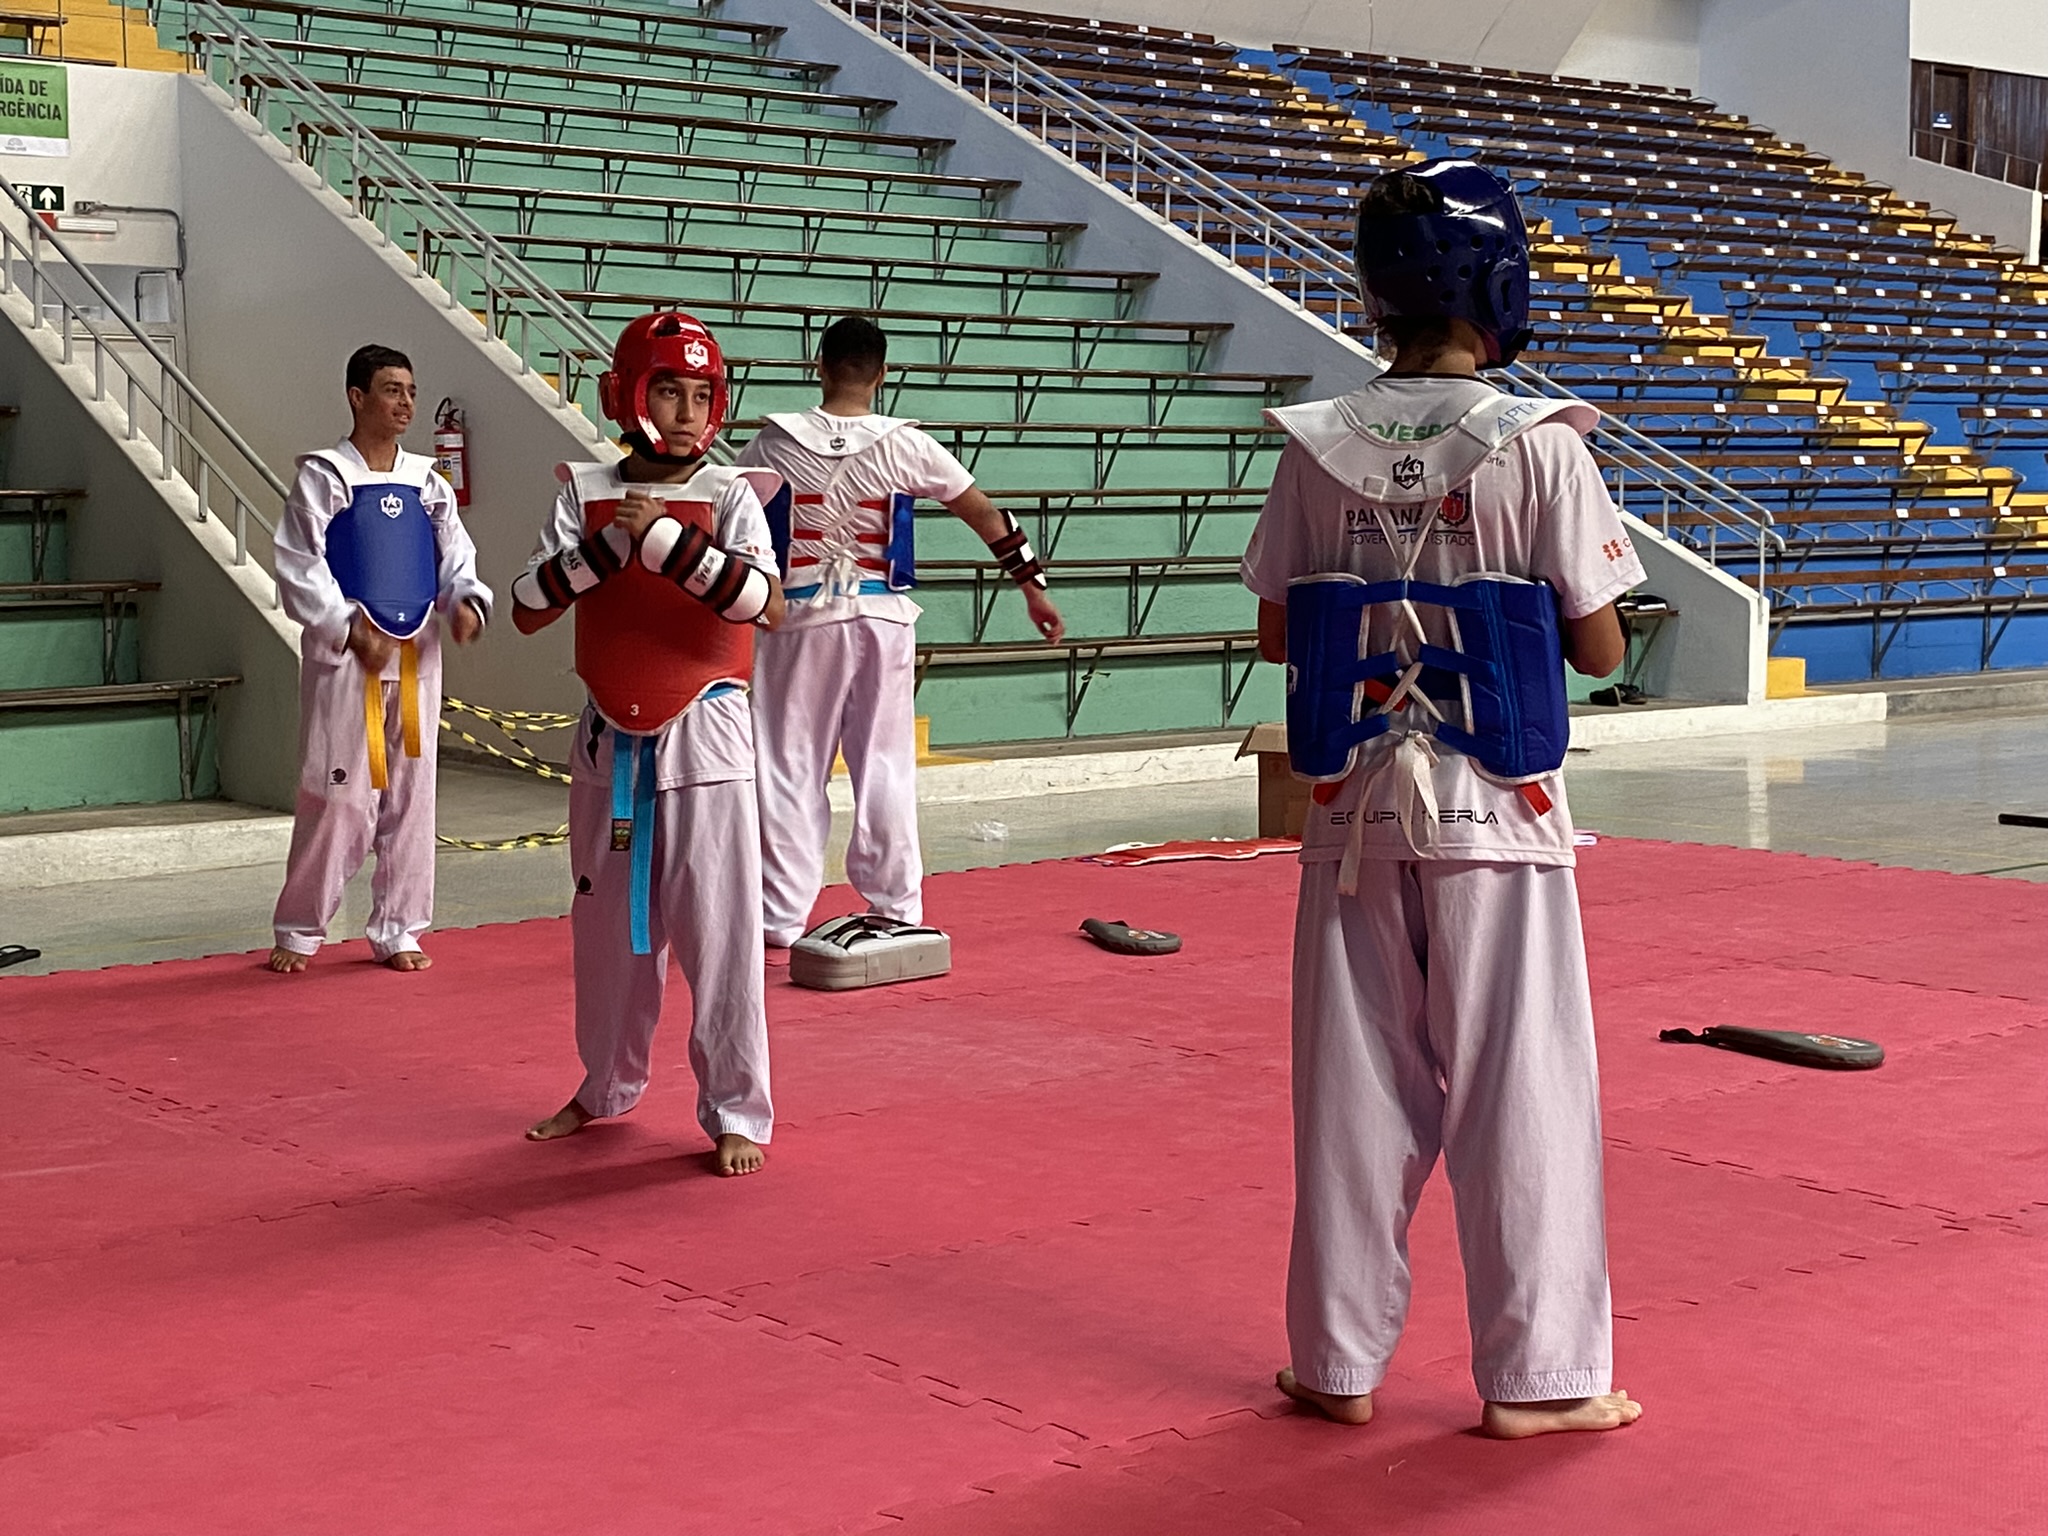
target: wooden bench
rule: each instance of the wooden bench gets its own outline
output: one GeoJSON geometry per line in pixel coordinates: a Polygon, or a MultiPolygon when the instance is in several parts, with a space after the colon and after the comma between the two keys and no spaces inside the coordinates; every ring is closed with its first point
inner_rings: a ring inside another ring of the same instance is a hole
{"type": "MultiPolygon", "coordinates": [[[[628,173],[662,168],[678,172],[717,172],[731,177],[738,189],[758,188],[762,181],[775,178],[799,184],[787,190],[797,195],[824,182],[856,185],[866,200],[863,208],[831,211],[866,214],[878,212],[875,199],[906,188],[933,191],[958,190],[972,195],[960,200],[984,208],[1016,189],[1018,182],[1004,178],[959,176],[940,173],[657,151],[631,146],[614,147],[383,127],[375,130],[380,141],[397,148],[435,148],[455,151],[458,179],[468,181],[478,156],[489,155],[522,164],[536,159],[551,163],[566,160],[596,163],[619,196],[636,197],[640,194],[620,191],[628,173]]],[[[302,142],[347,137],[340,127],[302,121],[298,127],[302,142]]]]}
{"type": "Polygon", "coordinates": [[[41,54],[51,33],[59,33],[61,54],[61,32],[67,23],[67,18],[53,13],[0,9],[0,33],[10,34],[18,28],[21,32],[25,54],[32,56],[41,54]]]}
{"type": "MultiPolygon", "coordinates": [[[[832,108],[866,119],[886,111],[896,104],[884,98],[805,90],[732,80],[640,74],[551,64],[538,60],[377,48],[359,43],[273,38],[267,40],[272,49],[305,60],[339,60],[354,74],[366,63],[432,68],[445,77],[454,70],[481,74],[488,90],[517,78],[550,79],[583,92],[598,87],[615,88],[628,103],[646,93],[737,100],[752,121],[764,120],[750,113],[767,103],[802,106],[820,113],[823,122],[832,108]]],[[[227,35],[196,28],[185,34],[195,53],[229,45],[227,35]]]]}
{"type": "Polygon", "coordinates": [[[31,582],[42,582],[52,525],[60,511],[69,504],[84,499],[88,493],[82,489],[0,488],[0,515],[26,516],[30,521],[31,559],[31,582]]]}
{"type": "Polygon", "coordinates": [[[102,684],[113,685],[116,679],[121,621],[132,610],[132,599],[140,594],[160,591],[159,582],[127,581],[7,584],[0,582],[0,613],[37,613],[66,610],[97,612],[102,624],[102,684]]]}
{"type": "Polygon", "coordinates": [[[177,710],[180,798],[188,800],[194,797],[199,747],[193,731],[195,706],[210,712],[218,692],[241,681],[237,675],[220,676],[127,684],[24,690],[0,690],[0,712],[14,713],[35,712],[89,711],[173,704],[177,710]]]}
{"type": "MultiPolygon", "coordinates": [[[[319,22],[378,27],[391,31],[432,34],[438,45],[450,39],[479,39],[520,49],[549,46],[559,48],[573,64],[595,49],[638,54],[647,61],[710,67],[735,62],[755,65],[765,73],[807,80],[826,80],[839,71],[839,64],[632,39],[593,32],[557,32],[477,20],[398,11],[331,7],[300,0],[231,0],[229,10],[250,15],[276,15],[292,19],[303,37],[319,22]]],[[[688,21],[685,15],[660,8],[647,11],[647,19],[688,21]]]]}
{"type": "MultiPolygon", "coordinates": [[[[699,132],[800,141],[807,151],[846,147],[910,150],[907,160],[928,167],[954,142],[950,139],[886,133],[852,127],[826,118],[811,124],[764,118],[734,118],[726,114],[698,113],[512,95],[435,90],[423,87],[323,80],[322,90],[349,101],[390,102],[410,115],[426,104],[488,109],[498,121],[508,109],[537,116],[544,140],[552,145],[557,124],[568,119],[588,119],[616,125],[645,125],[674,130],[681,144],[699,132]]],[[[284,84],[277,78],[250,71],[239,78],[245,89],[277,90],[284,84]]],[[[785,162],[758,162],[769,167],[785,162]]]]}
{"type": "Polygon", "coordinates": [[[993,666],[1043,663],[1052,658],[1063,658],[1066,684],[1065,726],[1071,734],[1091,683],[1106,663],[1116,660],[1215,656],[1221,664],[1220,724],[1227,724],[1260,658],[1256,631],[1232,631],[1179,635],[1070,639],[1051,646],[1042,641],[987,644],[963,643],[925,645],[918,647],[916,681],[920,687],[933,667],[993,666]]]}
{"type": "MultiPolygon", "coordinates": [[[[743,216],[751,221],[788,220],[809,238],[820,225],[850,224],[859,227],[889,227],[930,233],[935,260],[941,260],[949,234],[1031,235],[1049,246],[1060,244],[1086,227],[1084,223],[1050,220],[1026,220],[964,215],[960,216],[876,210],[835,209],[667,194],[536,188],[484,182],[444,181],[435,185],[471,209],[500,197],[513,203],[515,216],[530,221],[540,205],[597,206],[612,211],[659,210],[683,240],[690,213],[711,212],[743,216]]],[[[369,177],[364,181],[375,188],[389,185],[385,178],[369,177]]]]}
{"type": "MultiPolygon", "coordinates": [[[[1044,558],[1048,580],[1056,586],[1064,582],[1115,579],[1126,583],[1128,638],[1145,638],[1142,632],[1160,592],[1172,577],[1234,581],[1241,565],[1241,556],[1196,556],[1181,554],[1164,556],[1044,558]],[[1144,588],[1149,577],[1152,586],[1148,594],[1144,588]]],[[[995,559],[941,560],[918,561],[916,571],[919,586],[966,585],[970,590],[974,643],[981,644],[1001,594],[1014,584],[995,559]]]]}
{"type": "Polygon", "coordinates": [[[745,250],[680,242],[640,241],[566,235],[500,235],[500,239],[528,254],[561,251],[578,251],[591,274],[585,284],[595,288],[599,274],[614,257],[653,257],[664,270],[689,264],[722,265],[731,269],[735,297],[743,274],[752,279],[786,276],[856,276],[874,285],[867,309],[882,308],[887,287],[900,280],[987,278],[1004,291],[1068,282],[1134,292],[1158,280],[1158,272],[1025,263],[1015,264],[845,253],[745,250]]]}

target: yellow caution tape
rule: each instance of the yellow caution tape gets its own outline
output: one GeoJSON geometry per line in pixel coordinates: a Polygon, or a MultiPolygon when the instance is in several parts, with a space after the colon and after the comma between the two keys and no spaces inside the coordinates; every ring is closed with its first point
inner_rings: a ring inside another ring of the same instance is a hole
{"type": "Polygon", "coordinates": [[[566,823],[551,833],[533,833],[498,841],[469,840],[437,835],[437,845],[471,851],[506,851],[532,849],[562,844],[568,840],[568,827],[566,823]]]}
{"type": "MultiPolygon", "coordinates": [[[[473,705],[457,698],[444,696],[440,728],[485,754],[552,782],[571,784],[571,775],[541,760],[520,737],[520,732],[537,733],[566,728],[577,724],[577,716],[537,711],[501,711],[473,705]],[[515,755],[456,727],[446,713],[466,713],[496,728],[518,750],[515,755]]],[[[507,851],[533,849],[558,845],[568,840],[568,827],[566,822],[552,832],[535,832],[504,840],[469,840],[437,835],[438,845],[470,851],[507,851]]]]}

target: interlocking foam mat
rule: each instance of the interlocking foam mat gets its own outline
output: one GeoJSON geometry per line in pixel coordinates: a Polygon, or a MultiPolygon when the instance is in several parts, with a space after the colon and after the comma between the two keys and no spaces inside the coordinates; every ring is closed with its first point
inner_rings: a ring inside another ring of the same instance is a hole
{"type": "Polygon", "coordinates": [[[0,981],[0,1318],[0,1525],[26,1533],[825,1533],[1584,1533],[2040,1532],[2048,1527],[2048,1323],[2048,888],[1719,848],[1603,841],[1580,862],[1602,1041],[1618,1378],[1648,1409],[1629,1431],[1501,1445],[1475,1437],[1458,1257],[1440,1178],[1416,1221],[1414,1315],[1371,1427],[1348,1430],[1299,1413],[1275,1392],[1289,1205],[1287,967],[1293,862],[1026,865],[933,878],[928,911],[955,935],[951,977],[855,994],[803,993],[770,972],[778,1134],[762,1176],[718,1180],[692,1118],[678,980],[648,1099],[628,1118],[546,1146],[519,1134],[574,1087],[567,924],[549,921],[437,934],[431,971],[400,977],[342,944],[290,979],[245,956],[0,981]],[[1656,1040],[1659,1027],[1720,1022],[1874,1035],[1890,1052],[1879,1072],[1836,1075],[1656,1040]],[[1163,960],[1107,955],[1075,931],[1088,914],[1174,930],[1186,948],[1163,960]]]}

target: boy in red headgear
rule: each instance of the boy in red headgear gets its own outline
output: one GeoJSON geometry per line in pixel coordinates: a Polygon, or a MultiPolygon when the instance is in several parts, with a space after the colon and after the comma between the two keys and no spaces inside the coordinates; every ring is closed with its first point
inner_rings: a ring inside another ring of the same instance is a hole
{"type": "Polygon", "coordinates": [[[749,703],[754,630],[779,623],[784,607],[763,503],[781,484],[773,473],[711,466],[703,458],[724,423],[729,396],[722,354],[709,332],[688,314],[644,315],[623,332],[599,390],[604,413],[623,430],[626,456],[618,462],[560,466],[562,486],[530,567],[513,585],[515,626],[532,634],[576,605],[575,667],[591,695],[573,745],[570,833],[577,1042],[587,1076],[568,1104],[527,1131],[531,1140],[554,1140],[633,1107],[644,1090],[672,945],[693,997],[690,1061],[698,1083],[698,1117],[725,1176],[757,1172],[772,1130],[763,976],[760,858],[749,703]]]}

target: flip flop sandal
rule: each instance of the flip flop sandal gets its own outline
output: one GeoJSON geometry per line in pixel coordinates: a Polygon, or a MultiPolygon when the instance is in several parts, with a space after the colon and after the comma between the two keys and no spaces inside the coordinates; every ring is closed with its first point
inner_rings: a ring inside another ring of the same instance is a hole
{"type": "Polygon", "coordinates": [[[27,962],[40,958],[41,950],[15,944],[0,946],[0,969],[27,962]]]}
{"type": "Polygon", "coordinates": [[[1090,918],[1080,923],[1081,930],[1097,945],[1114,953],[1136,956],[1160,956],[1179,952],[1182,941],[1178,935],[1162,931],[1132,928],[1121,920],[1113,921],[1090,918]]]}

